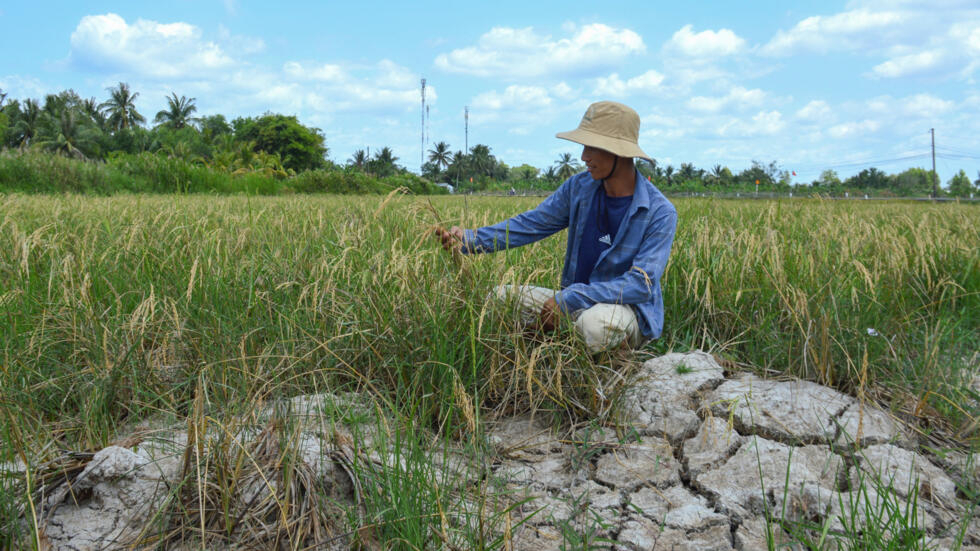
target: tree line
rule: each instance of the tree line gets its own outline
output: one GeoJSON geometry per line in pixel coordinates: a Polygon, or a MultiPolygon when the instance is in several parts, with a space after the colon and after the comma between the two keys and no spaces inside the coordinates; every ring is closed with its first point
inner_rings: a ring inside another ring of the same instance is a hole
{"type": "MultiPolygon", "coordinates": [[[[269,112],[257,117],[237,117],[230,121],[222,114],[197,116],[196,99],[173,93],[166,97],[166,108],[156,113],[151,125],[135,105],[138,95],[126,82],[107,89],[108,97],[101,102],[94,98],[83,98],[71,89],[39,99],[9,100],[0,89],[0,148],[48,152],[77,159],[106,160],[117,155],[155,154],[238,175],[257,174],[282,179],[310,170],[341,170],[381,178],[410,174],[389,147],[357,149],[343,166],[330,161],[322,130],[301,124],[296,117],[269,112]]],[[[843,194],[847,192],[902,196],[931,195],[935,182],[932,172],[914,167],[897,174],[887,174],[872,166],[842,181],[833,170],[825,170],[819,178],[807,184],[793,183],[791,174],[776,163],[753,161],[750,167],[736,173],[721,164],[705,169],[683,162],[678,167],[640,160],[636,164],[641,173],[665,191],[687,192],[792,191],[843,194]]],[[[462,191],[521,189],[551,190],[583,168],[571,153],[563,153],[552,165],[542,170],[526,163],[513,168],[496,158],[487,144],[476,144],[467,151],[454,150],[442,140],[427,150],[427,160],[422,167],[422,176],[432,182],[450,183],[462,191]]],[[[947,182],[942,194],[963,197],[976,193],[980,185],[980,172],[974,182],[961,170],[947,182]]]]}
{"type": "Polygon", "coordinates": [[[841,179],[835,171],[830,169],[824,170],[818,178],[808,183],[793,182],[793,172],[781,168],[775,160],[768,163],[752,161],[751,166],[737,173],[721,165],[714,165],[710,170],[700,169],[689,163],[681,163],[679,170],[669,165],[664,167],[655,162],[639,161],[638,169],[662,189],[686,192],[740,192],[813,193],[842,196],[847,193],[861,193],[878,196],[919,197],[932,195],[934,187],[940,196],[970,197],[978,192],[980,185],[980,171],[976,181],[971,181],[963,169],[948,180],[945,189],[939,186],[937,177],[930,171],[918,167],[910,168],[896,174],[888,174],[874,167],[866,168],[847,178],[841,179]]]}
{"type": "Polygon", "coordinates": [[[327,151],[321,131],[301,125],[296,117],[270,113],[257,117],[239,117],[229,122],[222,114],[196,117],[196,99],[173,93],[166,98],[167,107],[154,115],[152,126],[146,126],[147,118],[136,109],[135,100],[139,95],[126,82],[108,89],[109,98],[101,102],[94,98],[82,98],[73,89],[47,95],[41,100],[32,98],[8,101],[0,90],[0,143],[7,148],[41,150],[79,159],[105,160],[113,155],[151,152],[240,174],[255,172],[284,177],[306,170],[325,168],[327,151]]]}

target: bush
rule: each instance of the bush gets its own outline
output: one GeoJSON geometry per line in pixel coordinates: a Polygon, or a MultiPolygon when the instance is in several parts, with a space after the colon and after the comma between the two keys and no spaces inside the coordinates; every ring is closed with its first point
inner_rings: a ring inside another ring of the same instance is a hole
{"type": "Polygon", "coordinates": [[[330,168],[306,171],[282,180],[259,171],[236,174],[211,168],[204,164],[147,152],[136,154],[115,152],[105,162],[73,159],[35,150],[8,150],[0,153],[0,192],[53,193],[81,193],[107,195],[121,192],[148,193],[213,193],[228,194],[239,193],[272,195],[284,192],[349,194],[385,194],[395,189],[404,188],[415,194],[440,194],[446,191],[426,180],[408,172],[379,179],[354,168],[330,168]]]}

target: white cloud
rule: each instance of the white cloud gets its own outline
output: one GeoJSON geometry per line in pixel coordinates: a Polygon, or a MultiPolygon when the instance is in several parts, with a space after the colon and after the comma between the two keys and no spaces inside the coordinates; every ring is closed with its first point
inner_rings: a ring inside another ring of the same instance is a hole
{"type": "Polygon", "coordinates": [[[962,32],[962,40],[969,52],[975,55],[980,54],[980,26],[980,22],[974,22],[971,30],[961,27],[954,27],[953,32],[954,36],[960,35],[962,32]]]}
{"type": "Polygon", "coordinates": [[[935,67],[942,61],[943,55],[941,51],[925,51],[917,53],[901,56],[887,61],[878,65],[873,68],[873,72],[876,76],[890,78],[894,78],[923,72],[935,67]]]}
{"type": "Polygon", "coordinates": [[[0,87],[4,92],[8,94],[7,100],[20,99],[25,99],[30,97],[37,98],[41,97],[45,94],[51,92],[51,87],[45,85],[38,79],[34,77],[24,77],[20,75],[8,75],[0,77],[0,87]]]}
{"type": "Polygon", "coordinates": [[[729,107],[740,109],[760,106],[767,98],[767,94],[763,91],[759,89],[747,89],[743,87],[737,86],[731,89],[725,96],[717,97],[696,96],[687,101],[687,106],[693,110],[712,113],[717,112],[729,107]]]}
{"type": "Polygon", "coordinates": [[[564,100],[556,102],[551,90],[542,86],[509,85],[503,91],[491,90],[477,95],[470,102],[470,129],[495,125],[506,125],[506,131],[511,134],[524,135],[539,131],[545,125],[551,122],[558,112],[574,106],[580,117],[577,101],[564,100]]]}
{"type": "Polygon", "coordinates": [[[654,70],[650,70],[642,74],[624,81],[620,78],[618,74],[614,73],[606,77],[599,77],[594,91],[595,96],[609,96],[622,97],[637,93],[644,94],[648,94],[657,91],[661,86],[664,80],[664,75],[654,70]]]}
{"type": "Polygon", "coordinates": [[[728,29],[722,29],[718,31],[707,30],[697,33],[692,31],[692,25],[688,24],[677,31],[665,45],[665,49],[669,52],[692,58],[713,58],[731,55],[739,52],[745,48],[745,40],[739,37],[732,31],[728,29]]]}
{"type": "Polygon", "coordinates": [[[630,56],[646,51],[641,36],[630,29],[618,29],[602,24],[590,24],[579,28],[569,27],[570,37],[554,39],[550,36],[538,34],[532,27],[520,29],[505,27],[495,27],[480,37],[476,45],[438,55],[435,60],[435,66],[444,71],[484,77],[521,78],[571,74],[591,74],[618,64],[630,56]]]}
{"type": "Polygon", "coordinates": [[[910,116],[914,116],[926,118],[931,118],[949,111],[955,106],[954,102],[946,100],[927,94],[917,94],[903,100],[901,106],[904,113],[910,116]]]}
{"type": "MultiPolygon", "coordinates": [[[[330,123],[340,113],[371,114],[380,117],[398,117],[405,113],[418,111],[420,102],[418,75],[388,60],[383,60],[374,65],[351,67],[332,63],[288,61],[278,70],[269,70],[256,66],[245,66],[214,75],[214,81],[205,83],[209,90],[203,94],[198,93],[198,83],[185,83],[181,92],[198,95],[200,112],[209,112],[208,99],[220,98],[219,111],[227,114],[229,110],[254,114],[268,111],[301,115],[301,120],[321,125],[330,123]]],[[[437,87],[429,85],[425,91],[428,105],[435,105],[438,99],[437,87]]],[[[169,94],[169,87],[151,91],[150,98],[169,94]]],[[[134,84],[135,89],[144,88],[134,84]]]]}
{"type": "Polygon", "coordinates": [[[70,37],[71,48],[70,59],[74,64],[105,71],[111,74],[118,73],[163,79],[204,77],[232,66],[235,62],[217,43],[203,39],[201,30],[196,26],[181,22],[165,24],[141,19],[130,25],[119,15],[111,14],[84,16],[70,37]]]}
{"type": "Polygon", "coordinates": [[[300,80],[318,80],[322,81],[333,82],[347,78],[347,75],[339,65],[331,64],[322,64],[310,66],[305,66],[298,62],[292,61],[284,64],[283,71],[288,76],[300,80]]]}
{"type": "Polygon", "coordinates": [[[833,113],[829,105],[824,100],[813,100],[796,112],[796,117],[801,120],[815,122],[825,121],[832,117],[833,113]]]}
{"type": "Polygon", "coordinates": [[[678,139],[684,137],[688,132],[690,128],[689,121],[685,120],[684,125],[676,118],[655,113],[646,115],[641,118],[641,137],[649,139],[653,141],[672,140],[678,139]]]}
{"type": "Polygon", "coordinates": [[[867,119],[859,122],[849,122],[836,125],[828,129],[828,133],[834,138],[840,139],[845,138],[850,138],[874,132],[878,130],[881,124],[876,121],[867,119]]]}
{"type": "Polygon", "coordinates": [[[896,98],[889,96],[879,96],[866,101],[863,105],[863,112],[873,114],[882,119],[894,119],[898,121],[907,121],[913,118],[932,118],[952,111],[956,105],[953,101],[943,99],[930,94],[921,93],[901,98],[896,98]]]}
{"type": "Polygon", "coordinates": [[[576,97],[576,93],[574,89],[570,87],[567,83],[563,81],[552,87],[551,91],[554,96],[561,99],[568,100],[572,99],[576,97]]]}
{"type": "Polygon", "coordinates": [[[474,111],[478,109],[491,111],[510,110],[534,110],[548,108],[552,105],[552,100],[547,90],[543,87],[512,85],[506,88],[503,93],[491,91],[480,94],[473,99],[472,104],[474,111]]]}
{"type": "Polygon", "coordinates": [[[812,51],[822,53],[837,50],[849,50],[870,45],[882,46],[889,44],[884,33],[906,23],[911,18],[908,13],[896,11],[873,11],[861,8],[828,16],[813,16],[802,20],[788,31],[780,31],[760,50],[764,55],[784,56],[803,51],[812,51]]]}
{"type": "Polygon", "coordinates": [[[763,136],[770,136],[780,133],[785,127],[785,123],[779,111],[774,110],[772,111],[760,111],[749,120],[733,118],[722,124],[717,130],[718,136],[729,138],[763,136]]]}

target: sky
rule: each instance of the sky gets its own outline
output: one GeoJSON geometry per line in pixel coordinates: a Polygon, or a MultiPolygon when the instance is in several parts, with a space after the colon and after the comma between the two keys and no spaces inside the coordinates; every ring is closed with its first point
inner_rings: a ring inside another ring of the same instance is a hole
{"type": "Polygon", "coordinates": [[[423,154],[443,140],[455,151],[465,149],[464,110],[469,108],[468,145],[486,144],[508,165],[553,166],[562,152],[579,156],[582,147],[556,138],[554,133],[574,129],[590,102],[613,99],[633,107],[641,117],[640,146],[661,165],[729,166],[735,173],[758,161],[796,172],[795,183],[809,183],[828,168],[845,177],[872,166],[893,174],[910,167],[931,168],[930,129],[935,129],[936,167],[942,183],[964,168],[971,180],[980,178],[980,5],[977,0],[888,1],[620,2],[481,1],[469,2],[251,2],[247,0],[132,2],[0,2],[0,88],[12,99],[38,98],[67,89],[105,101],[108,88],[125,81],[138,94],[137,107],[150,122],[172,93],[197,99],[198,115],[257,116],[269,111],[291,115],[323,132],[331,161],[345,163],[356,149],[391,147],[403,166],[418,172],[423,154]],[[425,145],[420,79],[426,78],[425,145]]]}

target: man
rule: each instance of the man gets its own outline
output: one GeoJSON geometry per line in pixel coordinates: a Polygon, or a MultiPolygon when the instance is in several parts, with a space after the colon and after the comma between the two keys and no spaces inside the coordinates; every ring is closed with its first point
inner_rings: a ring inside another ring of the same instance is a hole
{"type": "Polygon", "coordinates": [[[674,207],[634,166],[634,157],[651,160],[638,146],[640,118],[631,108],[617,102],[597,102],[588,108],[577,129],[555,135],[584,146],[581,158],[588,170],[571,177],[537,207],[497,224],[473,230],[457,228],[435,230],[444,248],[468,254],[488,252],[525,245],[569,227],[560,291],[528,286],[502,287],[495,291],[500,298],[516,295],[523,309],[533,312],[538,318],[537,326],[552,331],[560,317],[568,316],[592,353],[623,346],[637,347],[662,333],[664,312],[660,280],[667,263],[676,227],[677,215],[674,207]]]}

